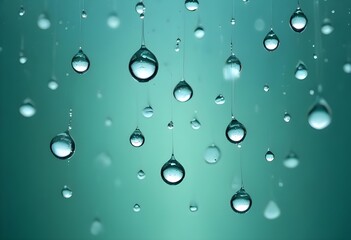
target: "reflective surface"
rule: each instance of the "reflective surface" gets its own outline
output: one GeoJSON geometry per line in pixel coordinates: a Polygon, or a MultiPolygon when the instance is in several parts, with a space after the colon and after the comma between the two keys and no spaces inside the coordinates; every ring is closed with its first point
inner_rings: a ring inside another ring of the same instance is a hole
{"type": "Polygon", "coordinates": [[[244,189],[245,188],[242,188],[236,192],[232,197],[230,201],[231,207],[234,212],[242,214],[245,213],[250,210],[252,204],[252,200],[250,196],[244,189]]]}
{"type": "Polygon", "coordinates": [[[133,78],[139,82],[147,82],[153,79],[156,75],[158,71],[158,62],[155,55],[148,49],[147,50],[146,46],[142,45],[140,49],[136,52],[134,54],[131,58],[129,64],[129,71],[133,78]]]}
{"type": "Polygon", "coordinates": [[[161,169],[161,176],[164,182],[170,185],[177,185],[182,182],[185,176],[185,170],[181,164],[176,160],[173,154],[172,153],[171,159],[164,164],[161,169]]]}
{"type": "Polygon", "coordinates": [[[57,134],[51,141],[50,144],[50,149],[52,153],[55,157],[59,159],[64,160],[68,159],[72,157],[75,151],[75,143],[71,136],[70,135],[69,131],[65,131],[65,132],[57,134]]]}

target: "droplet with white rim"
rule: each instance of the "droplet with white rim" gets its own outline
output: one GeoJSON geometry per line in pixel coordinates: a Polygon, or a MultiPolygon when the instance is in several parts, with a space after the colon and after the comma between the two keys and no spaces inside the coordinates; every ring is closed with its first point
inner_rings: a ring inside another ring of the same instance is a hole
{"type": "Polygon", "coordinates": [[[238,78],[239,78],[242,67],[240,60],[238,59],[234,53],[231,53],[231,54],[227,59],[223,68],[223,75],[225,80],[234,80],[238,78]]]}
{"type": "Polygon", "coordinates": [[[36,111],[36,109],[32,100],[28,98],[26,98],[20,106],[19,109],[20,114],[23,116],[27,118],[29,118],[35,115],[36,111]]]}
{"type": "Polygon", "coordinates": [[[237,120],[232,116],[232,120],[231,121],[228,125],[225,132],[226,134],[227,139],[232,143],[237,144],[241,143],[245,138],[246,136],[246,129],[244,125],[237,120]]]}
{"type": "Polygon", "coordinates": [[[221,151],[220,151],[219,147],[214,144],[212,144],[205,149],[204,154],[204,158],[206,162],[212,164],[217,163],[220,159],[221,155],[221,151]]]}
{"type": "Polygon", "coordinates": [[[197,120],[199,119],[194,118],[194,119],[190,121],[191,127],[195,130],[199,129],[201,127],[201,123],[197,120]]]}
{"type": "Polygon", "coordinates": [[[189,209],[191,212],[197,212],[198,210],[198,206],[195,204],[190,204],[189,209]]]}
{"type": "Polygon", "coordinates": [[[85,12],[87,11],[83,9],[81,13],[81,17],[84,19],[86,19],[88,16],[87,12],[85,12]]]}
{"type": "Polygon", "coordinates": [[[146,107],[142,110],[142,112],[143,116],[147,118],[151,118],[152,117],[154,112],[152,107],[150,105],[146,107]]]}
{"type": "Polygon", "coordinates": [[[234,212],[242,214],[248,212],[252,205],[252,200],[249,194],[245,191],[243,187],[241,187],[232,197],[230,201],[231,208],[232,208],[234,212]]]}
{"type": "Polygon", "coordinates": [[[203,27],[199,26],[195,28],[194,32],[194,36],[199,39],[203,38],[205,36],[205,32],[203,27]]]}
{"type": "Polygon", "coordinates": [[[68,199],[72,197],[73,193],[71,189],[67,186],[65,185],[61,191],[61,195],[66,199],[68,199]]]}
{"type": "Polygon", "coordinates": [[[24,16],[25,12],[25,10],[23,6],[24,5],[21,5],[18,13],[19,13],[19,16],[24,16]]]}
{"type": "Polygon", "coordinates": [[[267,92],[270,90],[269,85],[265,84],[263,88],[264,91],[267,92]]]}
{"type": "Polygon", "coordinates": [[[120,25],[120,19],[117,14],[118,13],[112,12],[112,14],[111,12],[107,18],[107,26],[111,28],[111,29],[115,29],[119,27],[120,25]]]}
{"type": "Polygon", "coordinates": [[[46,30],[50,28],[51,24],[50,20],[49,19],[45,13],[43,13],[39,15],[37,22],[38,27],[43,30],[46,30]]]}
{"type": "Polygon", "coordinates": [[[153,79],[156,75],[158,71],[158,62],[156,56],[148,49],[147,49],[145,45],[142,45],[139,50],[134,53],[130,60],[129,65],[129,71],[134,79],[138,81],[139,82],[147,82],[153,79]]]}
{"type": "Polygon", "coordinates": [[[144,14],[145,14],[145,9],[146,9],[144,4],[143,1],[140,1],[136,4],[135,9],[136,11],[139,15],[144,14]]]}
{"type": "Polygon", "coordinates": [[[290,18],[290,26],[295,32],[299,32],[299,33],[304,31],[307,25],[308,21],[307,17],[305,15],[299,6],[295,11],[290,18]]]}
{"type": "Polygon", "coordinates": [[[225,99],[223,95],[221,94],[217,95],[217,97],[215,98],[215,102],[217,105],[221,105],[225,103],[225,99]]]}
{"type": "Polygon", "coordinates": [[[87,72],[90,66],[90,61],[86,54],[85,54],[81,48],[80,48],[78,52],[74,55],[71,61],[71,65],[74,71],[80,74],[87,72]]]}
{"type": "Polygon", "coordinates": [[[137,174],[138,179],[143,180],[146,176],[145,172],[143,170],[139,170],[137,174]]]}
{"type": "Polygon", "coordinates": [[[180,183],[181,183],[185,176],[185,170],[183,166],[176,160],[174,154],[172,154],[170,160],[168,161],[162,166],[161,171],[161,176],[164,182],[170,185],[176,185],[180,183]]]}
{"type": "Polygon", "coordinates": [[[198,9],[199,5],[199,4],[198,0],[185,0],[185,6],[187,10],[192,11],[196,11],[198,9]]]}
{"type": "Polygon", "coordinates": [[[290,114],[287,112],[286,113],[285,111],[284,116],[283,118],[286,123],[290,122],[291,118],[290,114]]]}
{"type": "Polygon", "coordinates": [[[310,110],[309,109],[308,115],[308,119],[309,125],[315,129],[320,130],[324,129],[325,128],[330,124],[332,119],[331,116],[331,109],[325,99],[319,98],[316,102],[310,110]]]}
{"type": "Polygon", "coordinates": [[[99,235],[101,234],[103,230],[103,226],[99,218],[95,218],[92,223],[90,229],[91,234],[95,236],[99,235]]]}
{"type": "Polygon", "coordinates": [[[330,19],[326,18],[323,21],[323,23],[321,27],[321,32],[325,35],[330,35],[334,30],[334,28],[331,23],[330,19]]]}
{"type": "Polygon", "coordinates": [[[268,148],[268,150],[265,155],[265,159],[269,162],[273,161],[275,157],[274,153],[270,150],[268,148]]]}
{"type": "Polygon", "coordinates": [[[299,79],[297,80],[302,80],[306,79],[306,78],[308,75],[308,71],[304,63],[303,62],[299,62],[299,63],[296,68],[295,73],[295,78],[299,79]]]}
{"type": "Polygon", "coordinates": [[[173,94],[174,98],[180,102],[186,102],[192,98],[193,92],[193,91],[190,85],[183,79],[174,87],[173,94]]]}
{"type": "Polygon", "coordinates": [[[280,209],[275,201],[271,200],[270,200],[266,206],[264,212],[264,216],[266,219],[273,220],[279,217],[281,213],[280,209]]]}
{"type": "Polygon", "coordinates": [[[350,74],[351,72],[351,62],[347,62],[343,65],[343,69],[345,73],[350,74]]]}
{"type": "Polygon", "coordinates": [[[136,212],[140,212],[141,208],[139,204],[135,204],[133,207],[133,211],[136,212]]]}
{"type": "Polygon", "coordinates": [[[272,28],[267,34],[264,39],[263,42],[263,44],[266,50],[271,51],[273,51],[277,49],[280,43],[280,41],[276,34],[274,32],[272,28]]]}
{"type": "Polygon", "coordinates": [[[72,157],[75,151],[75,143],[68,130],[66,131],[58,134],[54,137],[52,139],[50,143],[50,149],[54,156],[59,159],[64,160],[68,159],[72,157]]]}
{"type": "Polygon", "coordinates": [[[236,23],[236,22],[235,18],[232,17],[230,21],[231,25],[235,25],[236,23]]]}
{"type": "Polygon", "coordinates": [[[145,137],[144,136],[138,127],[137,127],[131,135],[130,138],[130,142],[132,146],[136,147],[140,147],[144,144],[145,140],[145,137]]]}
{"type": "Polygon", "coordinates": [[[296,168],[299,164],[299,159],[297,155],[293,152],[290,152],[286,157],[283,162],[283,165],[287,168],[291,168],[289,169],[296,168]]]}

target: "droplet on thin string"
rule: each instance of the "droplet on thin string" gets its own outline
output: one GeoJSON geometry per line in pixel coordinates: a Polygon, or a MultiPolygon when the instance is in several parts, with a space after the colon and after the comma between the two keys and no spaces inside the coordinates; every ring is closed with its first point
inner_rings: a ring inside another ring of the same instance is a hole
{"type": "Polygon", "coordinates": [[[139,204],[135,204],[133,207],[133,211],[136,212],[140,212],[141,210],[141,208],[139,204]]]}
{"type": "Polygon", "coordinates": [[[214,144],[212,144],[205,149],[204,154],[204,158],[207,163],[212,164],[216,163],[220,160],[221,154],[221,152],[219,148],[214,144]]]}
{"type": "Polygon", "coordinates": [[[170,130],[174,128],[174,124],[173,121],[170,121],[167,125],[168,129],[170,129],[170,130]]]}
{"type": "Polygon", "coordinates": [[[147,46],[142,45],[138,51],[134,53],[130,60],[129,65],[129,71],[134,79],[138,81],[139,82],[147,82],[153,79],[156,75],[158,71],[158,62],[156,57],[150,50],[145,47],[147,46]]]}
{"type": "Polygon", "coordinates": [[[187,10],[192,11],[196,11],[198,9],[199,5],[199,4],[198,0],[185,0],[185,6],[187,10]]]}
{"type": "Polygon", "coordinates": [[[308,121],[310,126],[315,129],[320,130],[321,130],[329,126],[331,122],[332,118],[331,117],[331,109],[327,102],[323,99],[319,99],[312,107],[308,113],[308,121]]]}
{"type": "Polygon", "coordinates": [[[351,74],[351,62],[347,62],[343,65],[343,69],[345,73],[350,74],[351,74]]]}
{"type": "Polygon", "coordinates": [[[205,32],[203,27],[199,26],[195,28],[194,32],[194,36],[199,39],[201,39],[205,36],[205,32]]]}
{"type": "Polygon", "coordinates": [[[296,32],[300,32],[299,33],[304,31],[307,25],[308,21],[307,17],[305,15],[302,11],[300,7],[298,7],[295,11],[290,18],[290,25],[292,29],[296,32]]]}
{"type": "Polygon", "coordinates": [[[267,85],[264,85],[263,90],[266,92],[268,92],[270,89],[269,85],[265,84],[267,85]]]}
{"type": "Polygon", "coordinates": [[[299,159],[297,155],[293,152],[290,152],[285,159],[284,158],[283,165],[287,168],[291,168],[289,169],[296,168],[299,164],[299,159]]]}
{"type": "Polygon", "coordinates": [[[146,175],[144,171],[143,170],[139,170],[137,174],[137,178],[141,180],[145,179],[146,175]]]}
{"type": "Polygon", "coordinates": [[[252,200],[250,196],[244,189],[245,188],[242,188],[236,192],[232,197],[230,201],[231,208],[232,208],[234,212],[242,214],[247,212],[248,211],[249,211],[252,205],[252,200]]]}
{"type": "Polygon", "coordinates": [[[201,126],[201,124],[195,117],[194,119],[190,121],[191,126],[194,130],[198,130],[201,126]]]}
{"type": "Polygon", "coordinates": [[[111,13],[110,13],[107,19],[107,26],[112,29],[115,29],[119,27],[120,25],[120,19],[117,14],[118,13],[113,12],[111,13]]]}
{"type": "Polygon", "coordinates": [[[279,217],[281,213],[280,209],[277,204],[276,202],[271,200],[272,201],[269,201],[265,208],[264,212],[264,216],[266,219],[273,220],[279,217]]]}
{"type": "Polygon", "coordinates": [[[265,155],[265,159],[269,162],[273,161],[275,157],[274,153],[268,149],[268,150],[265,155]]]}
{"type": "Polygon", "coordinates": [[[314,52],[313,57],[313,59],[316,59],[314,60],[318,59],[317,53],[316,55],[314,52]]]}
{"type": "Polygon", "coordinates": [[[87,72],[90,66],[90,61],[86,54],[85,54],[81,48],[80,48],[78,52],[73,57],[71,61],[71,65],[74,71],[80,74],[87,72]]]}
{"type": "Polygon", "coordinates": [[[90,231],[92,235],[96,236],[101,234],[103,230],[103,226],[100,220],[101,219],[95,218],[92,223],[90,229],[90,231]]]}
{"type": "Polygon", "coordinates": [[[176,85],[173,91],[173,94],[174,98],[180,102],[186,102],[192,98],[193,92],[193,91],[190,85],[183,79],[176,85]]]}
{"type": "Polygon", "coordinates": [[[19,16],[24,16],[25,12],[25,10],[23,6],[24,5],[21,5],[18,13],[19,13],[19,16]]]}
{"type": "Polygon", "coordinates": [[[43,13],[39,15],[37,22],[38,27],[43,30],[46,30],[50,28],[51,24],[50,20],[49,19],[45,13],[43,13]]]}
{"type": "Polygon", "coordinates": [[[49,80],[48,85],[48,87],[49,89],[54,91],[55,90],[59,87],[59,85],[55,77],[53,77],[49,80]]]}
{"type": "Polygon", "coordinates": [[[331,23],[330,19],[326,18],[323,21],[323,23],[321,27],[321,32],[325,35],[330,35],[334,30],[334,28],[331,23]]]}
{"type": "Polygon", "coordinates": [[[285,111],[284,116],[283,118],[286,123],[290,122],[291,118],[290,114],[287,112],[286,113],[285,111]]]}
{"type": "Polygon", "coordinates": [[[221,94],[217,95],[217,97],[215,98],[215,102],[217,105],[221,105],[225,103],[225,99],[223,95],[221,94]]]}
{"type": "Polygon", "coordinates": [[[233,16],[230,21],[231,26],[232,25],[235,25],[236,24],[236,20],[233,16]]]}
{"type": "Polygon", "coordinates": [[[225,80],[234,80],[239,78],[240,77],[240,73],[242,69],[242,66],[240,60],[236,57],[234,53],[231,53],[231,54],[227,59],[223,68],[223,75],[225,80]]]}
{"type": "Polygon", "coordinates": [[[150,106],[146,106],[148,107],[145,107],[142,111],[143,116],[146,118],[151,118],[153,116],[154,112],[152,107],[150,106]]]}
{"type": "Polygon", "coordinates": [[[275,33],[274,32],[272,28],[267,34],[264,39],[263,42],[263,44],[266,50],[271,51],[273,51],[277,49],[280,43],[279,39],[275,33]]]}
{"type": "Polygon", "coordinates": [[[191,212],[197,212],[198,210],[198,206],[197,205],[193,203],[194,204],[190,204],[189,209],[191,212]]]}
{"type": "Polygon", "coordinates": [[[242,142],[245,139],[246,135],[246,130],[245,126],[233,117],[230,123],[228,125],[225,132],[227,138],[231,143],[238,144],[242,142]]]}
{"type": "Polygon", "coordinates": [[[164,182],[170,185],[176,185],[182,182],[185,176],[185,170],[183,166],[175,159],[174,154],[172,154],[170,160],[168,161],[162,166],[161,171],[161,176],[164,182]]]}
{"type": "Polygon", "coordinates": [[[133,133],[131,134],[130,138],[130,142],[132,146],[136,147],[140,147],[144,144],[145,140],[145,137],[144,136],[138,127],[137,127],[133,133]]]}
{"type": "Polygon", "coordinates": [[[19,54],[19,61],[21,64],[25,64],[27,61],[28,60],[23,51],[22,50],[19,54]]]}
{"type": "Polygon", "coordinates": [[[299,62],[299,63],[296,68],[295,73],[295,78],[299,79],[297,80],[302,80],[306,79],[306,78],[308,75],[308,71],[306,67],[303,62],[299,62]]]}
{"type": "Polygon", "coordinates": [[[75,143],[73,139],[70,135],[69,131],[65,131],[65,132],[57,134],[55,137],[53,137],[50,143],[50,149],[54,156],[59,159],[63,160],[70,159],[73,155],[75,151],[75,143]]]}
{"type": "Polygon", "coordinates": [[[66,199],[68,199],[72,197],[73,193],[71,189],[67,186],[65,185],[61,191],[61,195],[66,199]]]}
{"type": "Polygon", "coordinates": [[[36,111],[35,105],[34,104],[32,100],[28,98],[26,98],[22,103],[19,108],[19,111],[21,115],[27,118],[33,117],[35,115],[36,111]]]}
{"type": "Polygon", "coordinates": [[[83,9],[81,13],[81,17],[84,19],[86,19],[88,16],[87,12],[83,9]]]}
{"type": "Polygon", "coordinates": [[[138,13],[140,18],[144,18],[145,10],[146,9],[144,3],[141,1],[137,3],[135,7],[136,12],[138,13]]]}

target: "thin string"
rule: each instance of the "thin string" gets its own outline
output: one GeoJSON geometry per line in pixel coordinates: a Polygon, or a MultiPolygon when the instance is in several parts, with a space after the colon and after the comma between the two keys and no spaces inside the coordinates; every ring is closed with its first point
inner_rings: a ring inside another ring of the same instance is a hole
{"type": "Polygon", "coordinates": [[[273,29],[273,0],[271,0],[271,29],[273,29]]]}
{"type": "Polygon", "coordinates": [[[80,0],[79,5],[80,17],[79,15],[80,22],[79,20],[80,28],[80,48],[81,50],[83,45],[83,41],[82,26],[82,18],[81,14],[82,10],[84,7],[84,0],[80,0]]]}
{"type": "Polygon", "coordinates": [[[235,85],[234,80],[235,82],[234,78],[232,81],[231,92],[231,116],[234,117],[234,98],[235,100],[234,91],[234,83],[235,85]]]}
{"type": "Polygon", "coordinates": [[[315,44],[314,53],[315,55],[313,57],[317,56],[316,57],[318,58],[313,60],[315,60],[315,67],[316,77],[315,84],[319,85],[318,84],[319,81],[320,83],[320,66],[319,62],[321,58],[321,55],[320,57],[322,47],[321,46],[322,42],[321,39],[321,35],[319,31],[318,32],[319,26],[319,0],[315,0],[314,7],[315,29],[315,44]]]}
{"type": "Polygon", "coordinates": [[[243,170],[242,156],[241,149],[239,149],[239,155],[240,161],[240,165],[241,179],[241,188],[244,188],[243,172],[242,168],[243,170]]]}
{"type": "Polygon", "coordinates": [[[145,39],[144,30],[145,32],[144,27],[144,20],[145,16],[141,19],[142,21],[142,25],[141,40],[141,45],[144,46],[145,46],[145,39]]]}
{"type": "Polygon", "coordinates": [[[183,57],[182,72],[182,79],[185,80],[185,25],[186,27],[185,22],[185,11],[183,8],[183,48],[182,46],[183,52],[183,57]]]}

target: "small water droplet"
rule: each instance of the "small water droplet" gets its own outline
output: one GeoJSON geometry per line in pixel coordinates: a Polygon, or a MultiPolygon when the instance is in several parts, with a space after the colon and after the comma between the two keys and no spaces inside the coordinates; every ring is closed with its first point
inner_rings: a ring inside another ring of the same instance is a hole
{"type": "Polygon", "coordinates": [[[195,130],[199,129],[201,127],[201,123],[195,118],[194,119],[190,121],[191,127],[195,130]]]}
{"type": "Polygon", "coordinates": [[[199,5],[199,4],[198,0],[185,0],[185,6],[187,10],[192,11],[196,11],[198,9],[199,5]]]}
{"type": "Polygon", "coordinates": [[[18,13],[19,13],[19,16],[23,16],[25,14],[25,10],[23,6],[24,5],[21,5],[18,13]]]}
{"type": "Polygon", "coordinates": [[[286,123],[290,122],[291,118],[290,114],[287,112],[284,113],[284,118],[283,118],[286,123]]]}
{"type": "Polygon", "coordinates": [[[268,150],[265,155],[265,159],[269,162],[273,161],[275,157],[274,153],[268,149],[268,150]]]}
{"type": "Polygon", "coordinates": [[[278,181],[278,186],[281,187],[285,186],[284,185],[284,182],[281,180],[278,181]]]}
{"type": "Polygon", "coordinates": [[[83,9],[81,13],[81,17],[84,19],[86,19],[88,16],[87,12],[83,9]]]}
{"type": "Polygon", "coordinates": [[[241,143],[245,138],[246,136],[246,130],[245,126],[234,118],[233,117],[231,121],[228,125],[225,133],[228,140],[229,141],[232,143],[237,144],[241,143]]]}
{"type": "Polygon", "coordinates": [[[175,99],[181,102],[186,102],[192,98],[193,92],[193,91],[190,85],[183,79],[176,85],[173,91],[173,95],[175,99]]]}
{"type": "Polygon", "coordinates": [[[173,129],[174,128],[174,124],[173,121],[170,121],[167,125],[168,129],[173,129]]]}
{"type": "Polygon", "coordinates": [[[107,127],[111,127],[113,123],[112,119],[109,117],[108,116],[105,120],[105,126],[107,127]]]}
{"type": "Polygon", "coordinates": [[[290,152],[285,159],[284,158],[283,165],[287,168],[296,168],[299,164],[299,160],[296,154],[292,152],[290,152]]]}
{"type": "Polygon", "coordinates": [[[154,112],[152,107],[150,106],[146,106],[148,107],[145,107],[142,111],[143,116],[146,118],[151,118],[153,116],[154,112]]]}
{"type": "Polygon", "coordinates": [[[68,199],[72,197],[73,193],[71,189],[67,186],[65,185],[61,191],[62,196],[66,199],[68,199]]]}
{"type": "Polygon", "coordinates": [[[101,219],[95,218],[92,223],[90,229],[91,234],[95,236],[96,236],[102,233],[103,229],[103,226],[100,220],[101,219]]]}
{"type": "Polygon", "coordinates": [[[230,203],[232,208],[234,212],[242,214],[242,213],[246,213],[250,209],[252,204],[252,200],[250,196],[244,189],[245,188],[242,188],[236,192],[232,197],[230,203]]]}
{"type": "Polygon", "coordinates": [[[53,77],[49,80],[48,85],[48,87],[49,89],[54,91],[55,90],[59,87],[59,85],[55,77],[53,77]]]}
{"type": "Polygon", "coordinates": [[[325,35],[330,35],[334,30],[334,28],[331,23],[330,19],[326,18],[323,21],[323,23],[321,27],[321,32],[325,35]]]}
{"type": "Polygon", "coordinates": [[[271,200],[272,201],[269,201],[264,211],[264,216],[266,219],[273,220],[279,217],[281,213],[281,212],[276,202],[271,200]]]}
{"type": "Polygon", "coordinates": [[[313,59],[316,59],[314,60],[318,59],[318,58],[317,54],[313,54],[313,59]]]}
{"type": "Polygon", "coordinates": [[[73,139],[70,135],[68,131],[66,131],[58,134],[54,137],[53,137],[50,143],[50,149],[54,156],[58,158],[59,159],[64,160],[68,159],[72,157],[75,151],[75,143],[73,139]]]}
{"type": "Polygon", "coordinates": [[[225,80],[234,80],[238,78],[239,78],[242,67],[240,60],[236,57],[234,53],[231,53],[231,54],[227,59],[223,68],[223,75],[225,80]]]}
{"type": "Polygon", "coordinates": [[[275,33],[274,32],[272,28],[267,34],[264,39],[263,42],[263,44],[266,50],[271,51],[273,51],[277,49],[280,43],[279,39],[275,33]]]}
{"type": "Polygon", "coordinates": [[[309,93],[311,96],[315,94],[313,93],[315,93],[313,89],[312,88],[309,92],[309,93]]]}
{"type": "Polygon", "coordinates": [[[51,24],[50,20],[49,19],[45,13],[43,13],[39,15],[37,22],[38,27],[43,30],[46,30],[50,28],[51,24]]]}
{"type": "Polygon", "coordinates": [[[19,61],[21,64],[25,64],[27,61],[28,60],[23,51],[22,50],[19,54],[19,61]]]}
{"type": "Polygon", "coordinates": [[[221,94],[220,94],[215,98],[215,102],[217,105],[221,105],[225,103],[225,99],[223,95],[221,94]]]}
{"type": "Polygon", "coordinates": [[[306,79],[307,75],[308,75],[308,71],[306,67],[303,62],[299,62],[296,68],[295,73],[295,78],[299,79],[297,80],[302,80],[306,79]]]}
{"type": "Polygon", "coordinates": [[[232,17],[230,21],[231,26],[232,25],[235,25],[236,23],[236,22],[235,18],[232,17]]]}
{"type": "Polygon", "coordinates": [[[347,62],[343,65],[343,69],[345,73],[350,74],[351,72],[351,62],[347,62]]]}
{"type": "Polygon", "coordinates": [[[22,103],[19,108],[19,111],[21,115],[27,118],[29,118],[35,115],[36,111],[36,109],[32,100],[28,98],[26,98],[22,103]]]}
{"type": "Polygon", "coordinates": [[[300,32],[299,33],[304,31],[306,27],[308,22],[307,18],[303,12],[302,11],[300,7],[298,7],[295,11],[290,18],[290,25],[292,29],[296,32],[300,32]]]}
{"type": "Polygon", "coordinates": [[[195,28],[194,33],[195,37],[199,39],[203,38],[205,36],[205,32],[203,27],[199,26],[195,28]]]}
{"type": "Polygon", "coordinates": [[[111,156],[105,152],[103,152],[98,155],[97,154],[96,160],[98,164],[104,167],[108,167],[111,166],[112,162],[111,156]]]}
{"type": "Polygon", "coordinates": [[[71,65],[74,71],[80,74],[87,72],[90,66],[90,61],[86,54],[85,54],[81,48],[80,48],[78,52],[74,55],[71,61],[71,65]]]}
{"type": "Polygon", "coordinates": [[[180,183],[181,183],[185,176],[185,170],[183,166],[176,160],[173,154],[172,155],[169,161],[168,161],[162,166],[161,171],[161,176],[164,182],[170,185],[176,185],[180,183]]]}
{"type": "Polygon", "coordinates": [[[129,65],[129,70],[133,78],[139,82],[147,82],[153,79],[156,75],[158,71],[158,62],[156,56],[148,49],[147,49],[143,44],[138,51],[134,53],[130,60],[129,65]]]}
{"type": "Polygon", "coordinates": [[[141,1],[137,3],[135,7],[136,12],[138,13],[140,18],[143,18],[145,13],[146,8],[145,7],[145,6],[142,1],[141,1]]]}
{"type": "Polygon", "coordinates": [[[136,147],[140,147],[144,144],[145,140],[145,139],[142,133],[139,128],[136,128],[134,132],[131,134],[130,138],[130,142],[132,146],[136,147]]]}
{"type": "Polygon", "coordinates": [[[221,154],[220,149],[215,145],[213,144],[209,146],[205,149],[204,156],[204,158],[206,162],[212,164],[216,163],[220,160],[221,154]]]}
{"type": "Polygon", "coordinates": [[[327,102],[323,99],[319,99],[313,106],[310,110],[308,114],[308,119],[309,125],[315,129],[320,130],[324,129],[325,128],[330,125],[332,119],[331,116],[331,110],[327,102]]]}
{"type": "Polygon", "coordinates": [[[145,179],[146,175],[144,171],[143,170],[139,170],[137,174],[138,179],[142,180],[145,179]]]}
{"type": "Polygon", "coordinates": [[[191,212],[197,212],[198,210],[198,206],[195,204],[190,204],[189,209],[191,212]]]}
{"type": "Polygon", "coordinates": [[[263,90],[266,92],[268,92],[270,89],[269,85],[265,84],[267,85],[264,85],[263,90]]]}
{"type": "Polygon", "coordinates": [[[111,13],[110,13],[107,19],[107,26],[112,29],[115,29],[119,27],[120,25],[120,19],[117,14],[118,13],[113,12],[111,13]]]}
{"type": "Polygon", "coordinates": [[[136,212],[140,212],[141,208],[139,204],[135,204],[133,207],[133,211],[136,212]]]}

